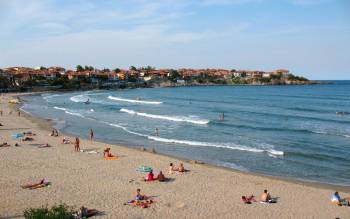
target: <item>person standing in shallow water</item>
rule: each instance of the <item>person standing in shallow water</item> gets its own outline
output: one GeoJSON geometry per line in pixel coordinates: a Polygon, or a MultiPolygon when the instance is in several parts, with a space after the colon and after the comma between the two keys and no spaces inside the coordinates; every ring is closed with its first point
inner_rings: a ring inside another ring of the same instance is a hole
{"type": "Polygon", "coordinates": [[[94,133],[92,129],[90,129],[90,140],[92,141],[94,137],[94,133]]]}
{"type": "Polygon", "coordinates": [[[156,136],[159,136],[159,129],[157,128],[156,127],[155,132],[156,136]]]}
{"type": "Polygon", "coordinates": [[[75,142],[75,151],[78,152],[80,151],[80,141],[78,137],[76,137],[75,142]]]}

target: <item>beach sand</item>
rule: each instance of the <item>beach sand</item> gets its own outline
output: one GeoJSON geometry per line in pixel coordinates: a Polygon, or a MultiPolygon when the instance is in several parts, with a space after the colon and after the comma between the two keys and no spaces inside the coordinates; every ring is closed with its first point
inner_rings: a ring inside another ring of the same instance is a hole
{"type": "MultiPolygon", "coordinates": [[[[0,141],[10,143],[11,147],[0,148],[0,218],[21,218],[24,209],[63,202],[78,208],[82,205],[104,211],[104,215],[96,218],[337,218],[350,218],[350,207],[340,207],[330,203],[330,197],[336,188],[340,191],[340,196],[349,196],[349,188],[322,185],[314,183],[303,183],[249,174],[201,164],[183,163],[191,171],[182,175],[175,174],[171,175],[166,174],[170,161],[178,165],[182,160],[166,156],[115,145],[111,146],[111,152],[119,156],[117,160],[107,161],[102,158],[102,153],[107,144],[85,140],[81,140],[81,149],[98,150],[100,154],[76,153],[72,144],[61,145],[62,136],[54,137],[49,136],[51,132],[49,121],[33,118],[23,114],[19,117],[16,111],[8,115],[11,108],[7,102],[11,95],[1,95],[0,107],[4,115],[0,117],[0,121],[4,126],[0,127],[0,141]],[[160,170],[173,180],[167,182],[141,182],[140,178],[145,175],[134,170],[140,165],[145,165],[153,167],[156,175],[160,170]],[[150,208],[144,209],[122,205],[127,201],[131,199],[137,188],[141,188],[141,193],[152,196],[155,202],[150,208]],[[241,203],[241,195],[252,195],[259,196],[267,188],[273,197],[278,197],[278,204],[262,204],[258,202],[248,205],[241,203]],[[23,189],[19,186],[31,182],[38,182],[44,177],[52,182],[52,186],[33,190],[23,189]],[[23,142],[11,139],[11,134],[29,131],[36,133],[35,140],[31,142],[23,142]],[[48,143],[53,146],[49,148],[39,148],[34,145],[48,143]],[[19,147],[12,146],[16,143],[20,143],[19,147]]],[[[89,128],[86,129],[86,137],[88,140],[89,128]]]]}

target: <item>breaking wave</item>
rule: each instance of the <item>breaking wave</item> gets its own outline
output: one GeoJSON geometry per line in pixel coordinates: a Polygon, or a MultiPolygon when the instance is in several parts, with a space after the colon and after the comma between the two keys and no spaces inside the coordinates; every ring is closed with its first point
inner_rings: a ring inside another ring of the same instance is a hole
{"type": "Polygon", "coordinates": [[[207,124],[211,121],[208,120],[205,120],[195,119],[187,117],[170,116],[162,115],[158,115],[143,113],[137,112],[132,110],[128,110],[128,109],[123,108],[119,110],[122,112],[124,112],[132,115],[136,115],[150,118],[166,120],[178,122],[184,122],[196,124],[203,125],[207,124]]]}
{"type": "Polygon", "coordinates": [[[144,101],[140,100],[126,99],[117,97],[109,96],[108,95],[108,99],[119,101],[129,102],[133,103],[148,104],[162,104],[162,102],[152,101],[144,101]]]}
{"type": "Polygon", "coordinates": [[[72,112],[66,109],[67,108],[56,107],[57,106],[53,107],[53,108],[63,111],[67,114],[73,115],[76,116],[83,118],[86,118],[84,116],[79,113],[75,112],[72,112]]]}
{"type": "Polygon", "coordinates": [[[272,149],[261,149],[245,146],[239,145],[232,143],[215,143],[205,142],[193,141],[185,140],[171,139],[163,138],[156,136],[152,136],[139,133],[131,131],[125,127],[122,126],[117,124],[105,122],[104,123],[114,127],[120,128],[129,133],[132,134],[147,138],[147,139],[160,142],[169,143],[183,144],[192,146],[211,147],[222,148],[234,150],[244,151],[258,153],[265,153],[276,156],[283,156],[285,152],[272,149]]]}
{"type": "Polygon", "coordinates": [[[79,103],[80,102],[85,102],[89,99],[83,95],[75,95],[77,96],[70,97],[70,99],[71,101],[79,103]]]}

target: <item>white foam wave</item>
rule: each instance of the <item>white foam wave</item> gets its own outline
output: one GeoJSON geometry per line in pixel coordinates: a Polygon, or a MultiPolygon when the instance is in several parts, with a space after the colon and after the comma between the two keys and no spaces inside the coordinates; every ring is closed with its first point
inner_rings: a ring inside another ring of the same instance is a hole
{"type": "Polygon", "coordinates": [[[143,113],[137,112],[132,110],[128,110],[128,109],[123,108],[119,110],[122,112],[124,112],[129,114],[141,116],[151,118],[166,120],[171,121],[180,122],[184,122],[196,124],[204,125],[209,123],[209,120],[199,120],[201,119],[196,120],[188,117],[178,117],[174,116],[158,115],[143,113]]]}
{"type": "Polygon", "coordinates": [[[327,132],[321,131],[310,131],[317,134],[327,134],[327,132]]]}
{"type": "Polygon", "coordinates": [[[140,100],[126,99],[117,97],[109,96],[108,95],[108,99],[119,101],[129,102],[133,103],[148,104],[162,104],[162,102],[152,101],[144,101],[140,100]]]}
{"type": "Polygon", "coordinates": [[[234,150],[245,151],[259,153],[266,153],[277,156],[283,156],[285,152],[271,149],[261,149],[238,145],[231,143],[214,143],[206,142],[190,141],[186,140],[170,139],[147,135],[131,131],[127,129],[127,128],[117,124],[109,123],[105,122],[105,124],[107,124],[111,126],[120,128],[129,133],[144,137],[150,140],[167,143],[172,143],[183,144],[192,146],[211,147],[222,148],[234,150]]]}
{"type": "Polygon", "coordinates": [[[79,103],[80,102],[85,102],[89,99],[83,95],[75,95],[77,96],[70,97],[70,99],[71,101],[79,103]]]}
{"type": "Polygon", "coordinates": [[[53,107],[53,108],[64,111],[67,115],[68,114],[76,116],[83,118],[86,118],[84,116],[79,113],[75,112],[68,111],[66,108],[56,107],[57,106],[53,107]]]}
{"type": "Polygon", "coordinates": [[[42,98],[46,100],[56,97],[60,96],[62,95],[56,94],[50,95],[48,94],[44,94],[46,95],[42,95],[42,98]]]}
{"type": "Polygon", "coordinates": [[[58,107],[54,106],[56,107],[52,107],[59,110],[67,111],[66,110],[66,108],[62,108],[58,107]]]}
{"type": "Polygon", "coordinates": [[[350,135],[343,135],[344,137],[349,138],[350,138],[350,135]]]}

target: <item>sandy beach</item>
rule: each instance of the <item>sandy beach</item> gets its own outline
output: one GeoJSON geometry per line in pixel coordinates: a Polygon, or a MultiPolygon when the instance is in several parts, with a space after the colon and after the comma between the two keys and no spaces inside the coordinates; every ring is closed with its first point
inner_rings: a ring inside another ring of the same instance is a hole
{"type": "MultiPolygon", "coordinates": [[[[339,190],[341,197],[349,197],[350,188],[330,186],[320,184],[296,182],[244,173],[206,165],[184,162],[185,168],[191,170],[183,175],[177,174],[167,175],[168,166],[170,162],[177,165],[182,161],[175,158],[116,145],[110,146],[113,154],[118,156],[118,160],[103,160],[103,150],[107,144],[88,140],[90,129],[86,129],[86,139],[81,139],[81,150],[93,150],[100,153],[94,154],[74,152],[74,144],[60,144],[63,136],[51,137],[50,122],[28,116],[23,113],[19,117],[17,112],[7,103],[12,95],[2,95],[0,101],[0,108],[3,112],[0,121],[3,125],[0,129],[0,141],[9,143],[11,147],[0,147],[0,218],[21,218],[24,209],[31,207],[38,207],[62,202],[76,207],[85,206],[101,210],[105,214],[95,218],[337,218],[350,218],[350,207],[341,207],[331,204],[330,197],[335,190],[339,190]],[[141,165],[151,166],[157,175],[160,169],[172,180],[168,182],[143,182],[139,179],[147,175],[134,170],[141,165]],[[278,198],[277,204],[263,204],[256,202],[250,205],[245,205],[241,200],[241,196],[254,194],[258,198],[264,189],[268,189],[272,196],[278,198]],[[138,187],[144,195],[152,196],[155,203],[148,209],[122,205],[132,198],[138,187]],[[33,190],[23,190],[20,186],[27,183],[40,181],[43,177],[52,182],[52,186],[33,190]],[[11,139],[11,134],[31,131],[36,134],[33,141],[27,142],[11,139]],[[38,145],[49,143],[52,147],[38,149],[38,145]],[[10,110],[14,112],[9,115],[10,110]],[[15,147],[16,142],[19,146],[15,147]]],[[[74,136],[67,136],[72,142],[74,136]]]]}

